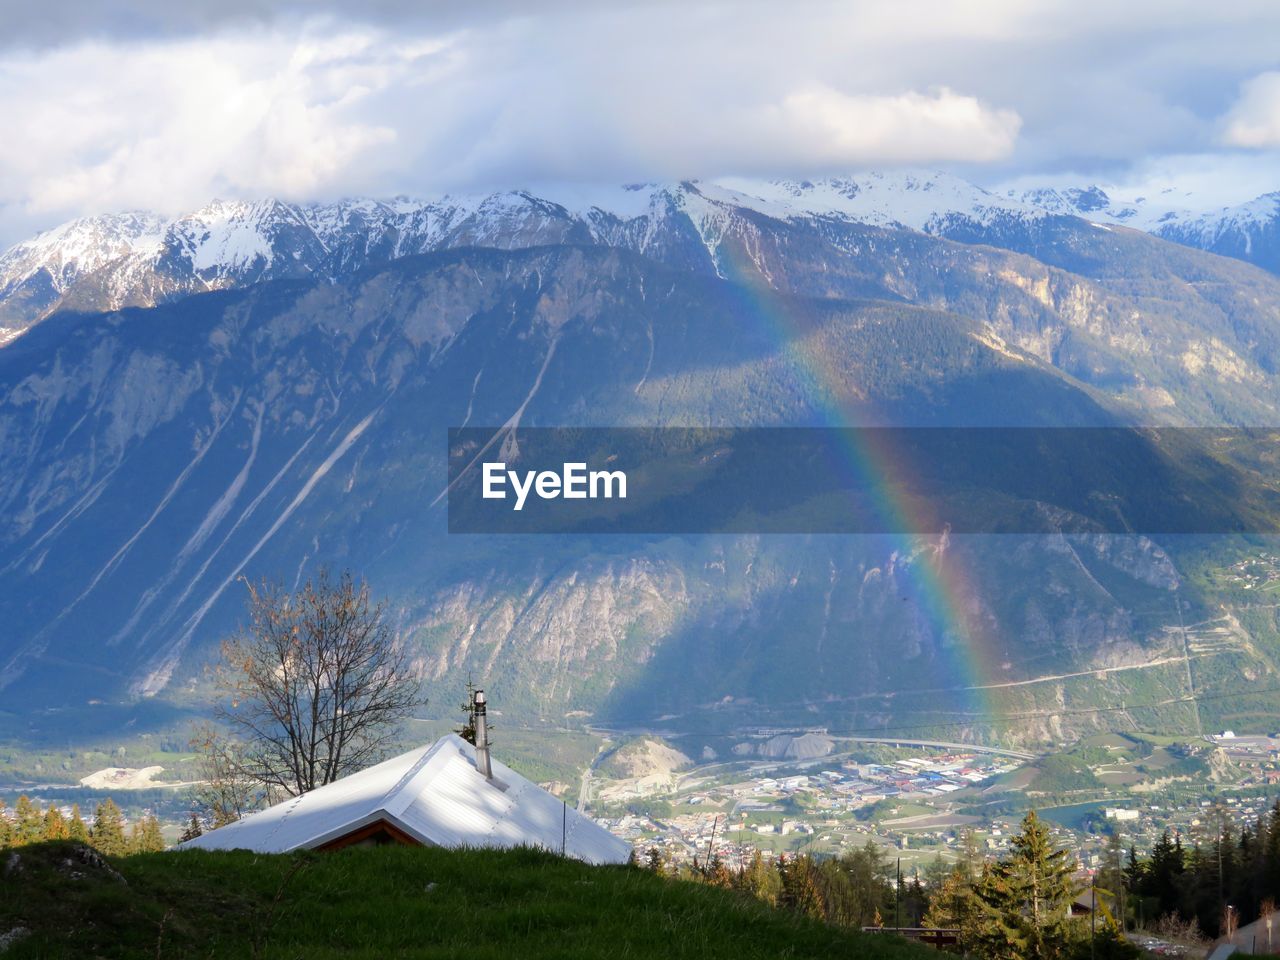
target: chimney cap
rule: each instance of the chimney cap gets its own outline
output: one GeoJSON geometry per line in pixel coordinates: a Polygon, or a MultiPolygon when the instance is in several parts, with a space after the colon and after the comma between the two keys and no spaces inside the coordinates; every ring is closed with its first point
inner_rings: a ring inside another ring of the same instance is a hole
{"type": "Polygon", "coordinates": [[[486,698],[483,689],[476,689],[474,696],[474,702],[477,704],[486,704],[486,698]]]}

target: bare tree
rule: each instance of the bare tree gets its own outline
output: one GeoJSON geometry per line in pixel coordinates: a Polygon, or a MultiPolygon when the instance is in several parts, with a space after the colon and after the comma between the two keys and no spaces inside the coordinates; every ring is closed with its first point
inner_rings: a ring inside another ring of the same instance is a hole
{"type": "Polygon", "coordinates": [[[234,762],[236,772],[271,790],[297,796],[379,760],[396,733],[399,721],[421,702],[418,680],[411,673],[406,655],[383,618],[383,605],[372,603],[367,583],[356,584],[348,571],[335,581],[323,570],[295,593],[267,581],[255,586],[247,580],[249,626],[224,643],[216,680],[225,698],[217,714],[241,745],[234,762]]]}
{"type": "Polygon", "coordinates": [[[190,744],[197,754],[196,779],[191,789],[192,801],[202,816],[205,826],[214,829],[239,820],[248,812],[260,806],[265,798],[263,787],[244,772],[245,765],[242,746],[224,735],[210,725],[203,725],[194,731],[190,744]]]}
{"type": "Polygon", "coordinates": [[[1226,943],[1233,943],[1238,928],[1239,914],[1235,907],[1231,905],[1226,905],[1223,909],[1223,917],[1221,923],[1221,929],[1223,938],[1226,943]]]}
{"type": "Polygon", "coordinates": [[[1273,952],[1273,926],[1277,926],[1276,920],[1277,908],[1274,898],[1267,897],[1260,903],[1259,917],[1265,931],[1265,948],[1268,953],[1273,952]]]}
{"type": "Polygon", "coordinates": [[[1194,917],[1184,921],[1177,912],[1164,915],[1157,920],[1154,930],[1157,936],[1185,945],[1196,947],[1201,946],[1207,943],[1207,939],[1199,928],[1198,923],[1194,917]]]}

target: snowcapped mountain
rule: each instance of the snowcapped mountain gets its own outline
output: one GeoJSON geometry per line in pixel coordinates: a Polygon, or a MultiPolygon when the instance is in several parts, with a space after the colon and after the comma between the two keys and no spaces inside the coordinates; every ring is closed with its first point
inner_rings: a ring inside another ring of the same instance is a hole
{"type": "Polygon", "coordinates": [[[445,247],[464,246],[525,247],[565,240],[575,223],[565,210],[527,194],[514,192],[478,198],[444,199],[429,202],[352,200],[329,204],[291,204],[273,200],[250,202],[216,201],[196,211],[168,220],[147,213],[95,216],[75,220],[16,245],[0,257],[0,344],[13,339],[31,325],[58,310],[112,310],[130,306],[152,306],[195,292],[244,286],[265,280],[319,276],[332,279],[368,265],[445,247]]]}
{"type": "Polygon", "coordinates": [[[1163,238],[1255,264],[1274,273],[1280,273],[1280,192],[1271,192],[1247,203],[1196,216],[1172,219],[1160,225],[1154,232],[1163,238]]]}
{"type": "Polygon", "coordinates": [[[1166,240],[1252,263],[1274,273],[1280,273],[1280,191],[1265,194],[1245,203],[1205,210],[1193,194],[1165,190],[1154,197],[1138,196],[1123,198],[1109,194],[1098,185],[1057,189],[1047,188],[1007,192],[1008,198],[1051,213],[1081,217],[1102,224],[1118,224],[1145,231],[1166,240]]]}
{"type": "Polygon", "coordinates": [[[518,191],[430,200],[351,200],[325,204],[291,204],[278,201],[218,202],[169,220],[147,213],[95,216],[72,221],[14,246],[0,258],[0,344],[14,338],[32,324],[61,309],[104,310],[153,305],[195,292],[243,286],[260,280],[317,276],[333,279],[367,266],[415,254],[467,245],[515,249],[562,242],[601,243],[648,253],[662,249],[684,261],[702,245],[714,262],[716,242],[744,215],[757,214],[783,220],[819,218],[940,233],[950,218],[986,226],[999,217],[1038,218],[1042,211],[943,174],[901,173],[812,181],[747,181],[632,185],[615,188],[554,187],[537,193],[518,191]]]}
{"type": "Polygon", "coordinates": [[[719,273],[718,250],[724,237],[740,232],[752,218],[906,229],[954,240],[1024,250],[1036,247],[1051,223],[1070,217],[1092,224],[1130,226],[1176,242],[1249,261],[1280,273],[1280,192],[1242,206],[1210,213],[1173,208],[1186,197],[1115,199],[1096,186],[993,192],[946,173],[905,171],[813,180],[754,180],[741,178],[603,188],[564,186],[427,200],[346,200],[334,203],[295,204],[278,201],[218,201],[170,220],[143,211],[74,220],[17,244],[0,257],[0,346],[59,309],[100,311],[154,305],[200,291],[240,287],[264,280],[315,277],[334,280],[366,267],[437,250],[477,245],[509,250],[561,243],[589,243],[621,247],[684,266],[697,264],[719,273]]]}
{"type": "Polygon", "coordinates": [[[1195,198],[1185,194],[1164,193],[1153,199],[1145,196],[1125,197],[1110,193],[1096,183],[1078,186],[1040,187],[1022,190],[1006,190],[1003,195],[1012,201],[1019,202],[1051,214],[1080,217],[1098,223],[1122,225],[1154,233],[1163,223],[1192,216],[1195,208],[1195,198]]]}
{"type": "Polygon", "coordinates": [[[902,227],[935,234],[942,232],[947,222],[959,217],[983,225],[1008,217],[1039,219],[1046,211],[1018,199],[999,196],[962,179],[942,173],[901,172],[897,173],[872,173],[857,177],[797,181],[787,180],[764,181],[726,180],[720,182],[755,210],[786,218],[801,216],[832,217],[882,227],[902,227]]]}
{"type": "Polygon", "coordinates": [[[159,217],[142,211],[78,219],[44,232],[32,239],[15,245],[0,258],[0,346],[16,337],[31,323],[55,309],[60,300],[81,278],[91,275],[112,263],[142,259],[159,249],[164,223],[159,217]]]}

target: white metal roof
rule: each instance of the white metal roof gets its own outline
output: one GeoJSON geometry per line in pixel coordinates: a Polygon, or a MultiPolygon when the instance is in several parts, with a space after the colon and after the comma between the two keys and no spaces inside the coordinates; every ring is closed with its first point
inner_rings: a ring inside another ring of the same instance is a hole
{"type": "Polygon", "coordinates": [[[475,766],[475,747],[451,733],[430,746],[416,749],[181,844],[180,849],[246,849],[270,853],[317,847],[382,819],[428,845],[447,847],[492,847],[537,846],[559,853],[563,844],[566,855],[592,863],[623,863],[629,858],[630,845],[495,759],[492,763],[493,780],[486,780],[475,766]]]}

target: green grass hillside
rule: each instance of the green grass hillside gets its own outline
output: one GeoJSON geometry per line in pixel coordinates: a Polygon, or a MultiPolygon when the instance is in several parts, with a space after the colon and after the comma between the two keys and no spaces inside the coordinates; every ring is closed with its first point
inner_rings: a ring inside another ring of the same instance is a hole
{"type": "Polygon", "coordinates": [[[4,958],[308,958],[466,957],[470,960],[556,958],[757,958],[854,957],[872,960],[933,956],[932,952],[901,940],[834,929],[720,889],[657,877],[640,869],[588,866],[538,851],[458,851],[382,847],[322,854],[264,856],[245,852],[173,852],[102,861],[75,844],[53,843],[19,849],[17,860],[0,866],[0,941],[17,926],[31,931],[3,952],[4,958]]]}

